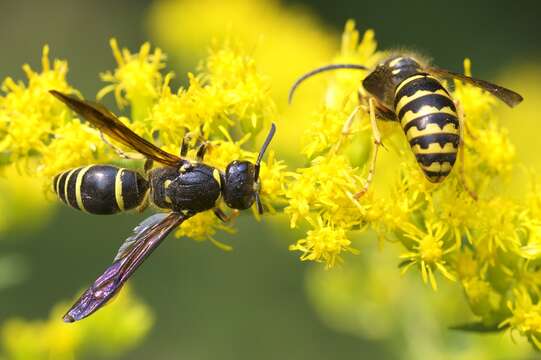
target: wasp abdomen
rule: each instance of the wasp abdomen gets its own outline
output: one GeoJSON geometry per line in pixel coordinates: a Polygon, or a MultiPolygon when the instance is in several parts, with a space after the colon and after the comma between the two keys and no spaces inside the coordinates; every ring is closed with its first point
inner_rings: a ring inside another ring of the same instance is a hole
{"type": "Polygon", "coordinates": [[[427,74],[415,74],[398,85],[395,92],[394,103],[395,111],[400,121],[407,138],[419,164],[428,180],[432,182],[442,182],[450,172],[456,160],[460,139],[459,121],[455,104],[447,91],[437,79],[427,74]]]}
{"type": "Polygon", "coordinates": [[[122,211],[133,209],[142,203],[148,190],[148,183],[138,172],[109,165],[91,165],[89,166],[72,169],[59,174],[54,178],[53,182],[54,190],[61,200],[71,207],[94,214],[113,214],[122,211]]]}

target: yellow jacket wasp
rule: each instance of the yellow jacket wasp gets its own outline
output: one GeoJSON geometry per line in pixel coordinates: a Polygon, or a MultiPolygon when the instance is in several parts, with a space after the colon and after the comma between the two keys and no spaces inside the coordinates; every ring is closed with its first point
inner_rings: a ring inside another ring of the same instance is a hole
{"type": "Polygon", "coordinates": [[[133,132],[112,113],[100,105],[78,99],[51,89],[53,95],[109,137],[146,157],[145,174],[109,165],[92,165],[65,171],[55,177],[53,187],[58,197],[68,205],[80,210],[95,214],[111,214],[141,206],[149,202],[169,212],[152,215],[135,227],[133,235],[126,239],[118,251],[113,262],[81,296],[64,317],[64,321],[72,322],[85,318],[107,303],[122,287],[132,274],[172,230],[189,218],[200,212],[211,209],[224,222],[229,218],[216,205],[221,196],[228,207],[238,210],[249,209],[255,202],[260,213],[264,211],[260,199],[260,164],[264,154],[275,133],[275,125],[273,124],[254,164],[248,161],[231,161],[224,172],[203,163],[206,145],[202,143],[197,152],[197,161],[187,160],[188,142],[183,140],[179,156],[164,151],[133,132]],[[152,169],[152,161],[165,166],[152,169]]]}
{"type": "MultiPolygon", "coordinates": [[[[459,148],[462,144],[462,129],[464,120],[457,102],[453,99],[451,94],[442,84],[440,78],[457,79],[487,91],[512,108],[524,99],[515,92],[494,84],[439,68],[426,65],[408,55],[395,54],[386,58],[373,69],[358,64],[332,64],[315,69],[300,77],[290,89],[289,100],[291,102],[295,91],[302,82],[312,76],[327,71],[341,69],[352,69],[370,71],[363,81],[358,93],[361,106],[369,111],[375,145],[365,187],[357,194],[357,198],[367,191],[374,174],[378,150],[382,140],[377,127],[376,118],[384,120],[399,121],[420,167],[429,181],[435,183],[442,182],[452,170],[459,148]]],[[[344,134],[348,130],[359,107],[357,108],[344,125],[344,134]]]]}

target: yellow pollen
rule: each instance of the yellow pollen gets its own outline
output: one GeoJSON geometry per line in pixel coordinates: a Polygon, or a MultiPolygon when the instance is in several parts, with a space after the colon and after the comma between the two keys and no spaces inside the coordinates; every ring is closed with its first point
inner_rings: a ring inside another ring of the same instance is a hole
{"type": "Polygon", "coordinates": [[[432,263],[436,262],[440,260],[443,254],[442,246],[442,242],[436,239],[431,235],[427,235],[419,242],[419,251],[422,259],[428,263],[432,263]]]}

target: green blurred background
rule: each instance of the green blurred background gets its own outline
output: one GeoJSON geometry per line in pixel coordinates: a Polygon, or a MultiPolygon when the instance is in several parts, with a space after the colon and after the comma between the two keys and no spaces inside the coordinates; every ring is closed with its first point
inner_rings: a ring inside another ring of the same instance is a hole
{"type": "MultiPolygon", "coordinates": [[[[293,237],[285,238],[280,230],[286,227],[285,222],[276,227],[266,218],[259,224],[250,217],[243,217],[238,223],[238,235],[218,234],[219,239],[234,246],[234,252],[225,253],[210,244],[171,238],[150,259],[132,281],[134,290],[154,311],[156,322],[148,337],[137,348],[123,355],[122,359],[279,359],[326,359],[397,358],[397,352],[390,349],[387,341],[366,339],[335,330],[318,316],[306,293],[305,277],[308,269],[319,265],[299,263],[297,255],[286,250],[293,237]]],[[[321,19],[323,24],[336,33],[336,47],[345,19],[354,18],[361,29],[374,28],[381,48],[407,47],[426,53],[440,66],[460,72],[462,59],[468,55],[473,61],[475,75],[485,79],[495,79],[507,69],[507,78],[513,78],[508,69],[517,64],[530,63],[538,65],[541,58],[541,23],[539,19],[541,3],[534,1],[457,1],[451,2],[409,1],[359,2],[361,1],[286,1],[285,6],[301,6],[321,19]]],[[[135,51],[144,40],[168,50],[148,29],[148,12],[153,2],[149,0],[83,1],[57,0],[40,1],[24,0],[0,0],[0,77],[24,78],[20,66],[26,62],[38,69],[43,44],[49,43],[52,57],[69,59],[70,68],[69,81],[84,94],[95,94],[103,85],[96,75],[115,66],[107,40],[114,35],[121,44],[135,51]]],[[[24,224],[0,234],[0,254],[14,254],[24,277],[17,284],[0,290],[0,323],[11,317],[46,318],[52,306],[62,299],[72,298],[76,290],[88,284],[110,261],[120,242],[142,217],[132,214],[107,217],[93,217],[59,206],[52,219],[37,230],[29,231],[24,224]]],[[[192,69],[193,58],[170,65],[178,75],[192,69]]],[[[183,24],[170,24],[180,33],[183,24]]]]}

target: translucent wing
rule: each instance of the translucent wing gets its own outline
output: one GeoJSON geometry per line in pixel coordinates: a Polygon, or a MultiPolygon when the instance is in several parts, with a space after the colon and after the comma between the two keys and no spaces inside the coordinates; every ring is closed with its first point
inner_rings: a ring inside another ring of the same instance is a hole
{"type": "Polygon", "coordinates": [[[496,97],[511,107],[518,105],[523,99],[523,97],[517,93],[511,90],[491,83],[486,81],[473,78],[462,74],[456,73],[446,70],[439,68],[431,67],[426,70],[431,73],[435,74],[442,77],[452,78],[460,80],[483,89],[489,92],[496,97]]]}
{"type": "Polygon", "coordinates": [[[144,155],[148,158],[169,166],[176,166],[182,163],[182,159],[159,148],[145,139],[136,134],[125,125],[113,114],[102,105],[78,99],[73,96],[64,94],[55,90],[51,90],[50,93],[63,102],[74,111],[101,131],[113,139],[134,150],[144,155]]]}
{"type": "Polygon", "coordinates": [[[133,248],[137,243],[140,238],[140,234],[164,220],[168,215],[167,213],[157,213],[147,218],[139,224],[133,229],[133,235],[128,238],[123,242],[118,251],[113,261],[114,262],[120,260],[126,256],[133,248]]]}
{"type": "Polygon", "coordinates": [[[66,314],[63,319],[66,322],[72,322],[80,320],[90,315],[104,305],[119,291],[129,278],[135,271],[170,232],[194,214],[167,213],[154,215],[141,222],[134,230],[134,235],[128,238],[121,247],[112,265],[106,269],[82,295],[66,314]]]}

